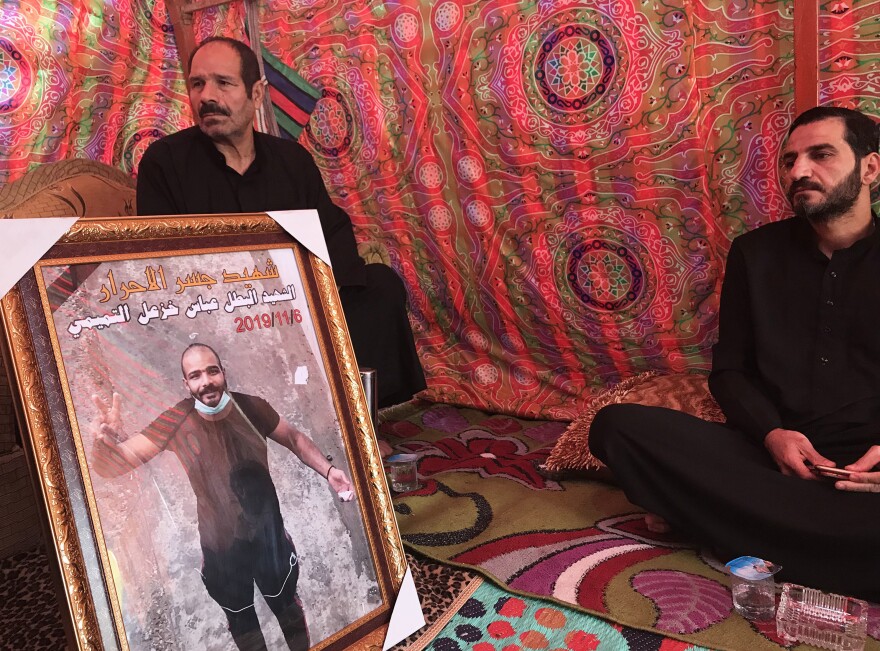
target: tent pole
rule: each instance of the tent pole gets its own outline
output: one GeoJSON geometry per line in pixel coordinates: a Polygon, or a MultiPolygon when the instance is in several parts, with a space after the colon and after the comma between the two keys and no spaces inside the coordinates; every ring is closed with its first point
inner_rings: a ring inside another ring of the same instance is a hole
{"type": "Polygon", "coordinates": [[[795,102],[795,114],[797,115],[810,108],[817,106],[819,101],[819,81],[818,77],[819,57],[819,31],[818,26],[819,0],[794,0],[794,52],[795,74],[794,86],[795,102]]]}

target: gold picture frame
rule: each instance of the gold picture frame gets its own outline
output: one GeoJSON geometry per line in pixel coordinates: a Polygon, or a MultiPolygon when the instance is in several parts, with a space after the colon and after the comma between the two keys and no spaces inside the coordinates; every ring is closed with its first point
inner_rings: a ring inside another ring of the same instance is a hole
{"type": "Polygon", "coordinates": [[[49,553],[56,559],[75,645],[80,649],[237,648],[229,629],[242,630],[237,618],[255,615],[268,649],[286,649],[290,643],[278,600],[287,599],[292,580],[307,623],[309,650],[379,649],[406,564],[360,378],[330,267],[297,243],[265,214],[204,216],[80,219],[1,300],[5,352],[25,444],[45,508],[49,553]],[[293,550],[286,577],[239,566],[238,559],[287,554],[286,548],[253,554],[238,546],[261,540],[233,476],[240,477],[237,453],[213,451],[216,442],[198,443],[189,432],[195,394],[181,374],[184,352],[190,344],[214,352],[236,409],[243,400],[269,405],[261,438],[250,433],[260,429],[245,417],[248,440],[262,441],[270,489],[260,495],[259,505],[274,502],[293,550]],[[329,480],[272,440],[283,422],[307,436],[350,481],[353,496],[335,490],[329,480]],[[110,472],[104,447],[111,431],[116,445],[155,432],[157,424],[168,420],[172,404],[180,415],[169,438],[150,439],[162,452],[110,472]],[[208,586],[239,582],[208,577],[205,556],[223,550],[214,567],[235,567],[245,586],[250,572],[264,577],[250,606],[242,590],[220,596],[208,586]],[[267,585],[283,580],[277,595],[267,585]],[[216,497],[234,493],[238,502],[216,497]]]}

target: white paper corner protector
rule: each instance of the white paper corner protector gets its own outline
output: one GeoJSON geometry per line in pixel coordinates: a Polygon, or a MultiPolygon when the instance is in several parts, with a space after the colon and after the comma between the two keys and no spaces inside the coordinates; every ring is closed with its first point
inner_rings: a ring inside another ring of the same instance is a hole
{"type": "Polygon", "coordinates": [[[298,366],[295,371],[294,376],[294,385],[303,385],[307,384],[308,380],[308,368],[305,366],[298,366]]]}
{"type": "Polygon", "coordinates": [[[313,209],[303,210],[271,211],[266,213],[302,245],[328,265],[332,267],[329,254],[317,210],[313,209]]]}
{"type": "Polygon", "coordinates": [[[421,628],[426,624],[410,568],[408,566],[393,609],[382,650],[385,651],[421,628]]]}
{"type": "Polygon", "coordinates": [[[0,268],[0,297],[4,296],[41,257],[48,250],[63,236],[78,219],[78,217],[55,218],[0,219],[0,256],[4,261],[0,268]]]}

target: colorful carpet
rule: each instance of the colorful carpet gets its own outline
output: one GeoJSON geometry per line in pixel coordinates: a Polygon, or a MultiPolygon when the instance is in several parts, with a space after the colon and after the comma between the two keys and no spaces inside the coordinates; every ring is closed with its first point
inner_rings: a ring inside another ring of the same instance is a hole
{"type": "MultiPolygon", "coordinates": [[[[565,428],[564,423],[526,420],[445,405],[412,403],[384,412],[380,432],[399,450],[419,453],[420,489],[395,497],[395,507],[404,543],[413,550],[441,561],[478,570],[513,593],[550,598],[559,603],[571,605],[615,623],[715,649],[760,651],[784,648],[773,623],[755,625],[733,613],[728,584],[720,562],[681,539],[649,533],[644,527],[642,512],[628,502],[618,488],[592,481],[556,481],[542,476],[536,468],[565,428]]],[[[880,607],[872,607],[867,650],[880,651],[880,607]]]]}
{"type": "Polygon", "coordinates": [[[610,624],[598,618],[576,610],[534,598],[513,595],[489,583],[482,583],[462,606],[448,624],[435,636],[427,647],[427,651],[515,651],[538,650],[567,651],[704,651],[706,649],[684,642],[650,635],[642,631],[610,624]]]}

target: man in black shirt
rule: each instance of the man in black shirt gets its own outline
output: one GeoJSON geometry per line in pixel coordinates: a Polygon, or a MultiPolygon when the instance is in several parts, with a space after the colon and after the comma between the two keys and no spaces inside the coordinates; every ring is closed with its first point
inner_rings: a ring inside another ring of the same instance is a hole
{"type": "Polygon", "coordinates": [[[352,342],[360,366],[377,368],[379,404],[384,406],[405,401],[426,387],[406,311],[406,288],[391,268],[380,264],[366,265],[359,256],[349,215],[332,203],[316,165],[307,151],[296,142],[253,131],[255,110],[262,102],[265,92],[255,54],[249,47],[234,39],[212,38],[202,43],[191,56],[188,86],[191,105],[199,124],[154,142],[144,154],[138,168],[137,209],[139,215],[211,214],[299,209],[316,209],[319,215],[352,342]]]}
{"type": "Polygon", "coordinates": [[[590,431],[590,449],[610,467],[630,500],[649,510],[648,526],[660,530],[669,524],[730,556],[753,554],[783,565],[784,579],[874,599],[880,598],[880,517],[880,389],[880,227],[871,210],[870,185],[880,176],[877,127],[870,118],[851,110],[827,107],[807,110],[793,122],[780,160],[780,178],[796,217],[770,224],[737,238],[731,246],[721,297],[718,344],[714,347],[710,389],[726,415],[727,425],[714,425],[675,411],[632,405],[614,405],[599,412],[590,431]],[[818,470],[816,466],[831,466],[839,470],[818,470]]]}
{"type": "Polygon", "coordinates": [[[308,436],[292,427],[266,401],[258,397],[228,391],[224,370],[216,351],[202,343],[188,345],[181,358],[184,386],[192,395],[162,413],[141,432],[122,441],[121,398],[115,392],[109,406],[99,396],[92,396],[99,413],[92,456],[93,467],[100,476],[113,477],[128,473],[166,450],[176,454],[196,495],[198,528],[203,557],[202,577],[209,594],[224,610],[235,645],[242,651],[264,651],[266,646],[254,608],[253,587],[255,581],[277,619],[291,651],[304,651],[310,647],[306,619],[296,591],[299,572],[297,553],[284,527],[277,493],[269,472],[267,438],[287,447],[305,464],[324,477],[343,500],[351,499],[351,484],[345,472],[331,464],[308,436]]]}

